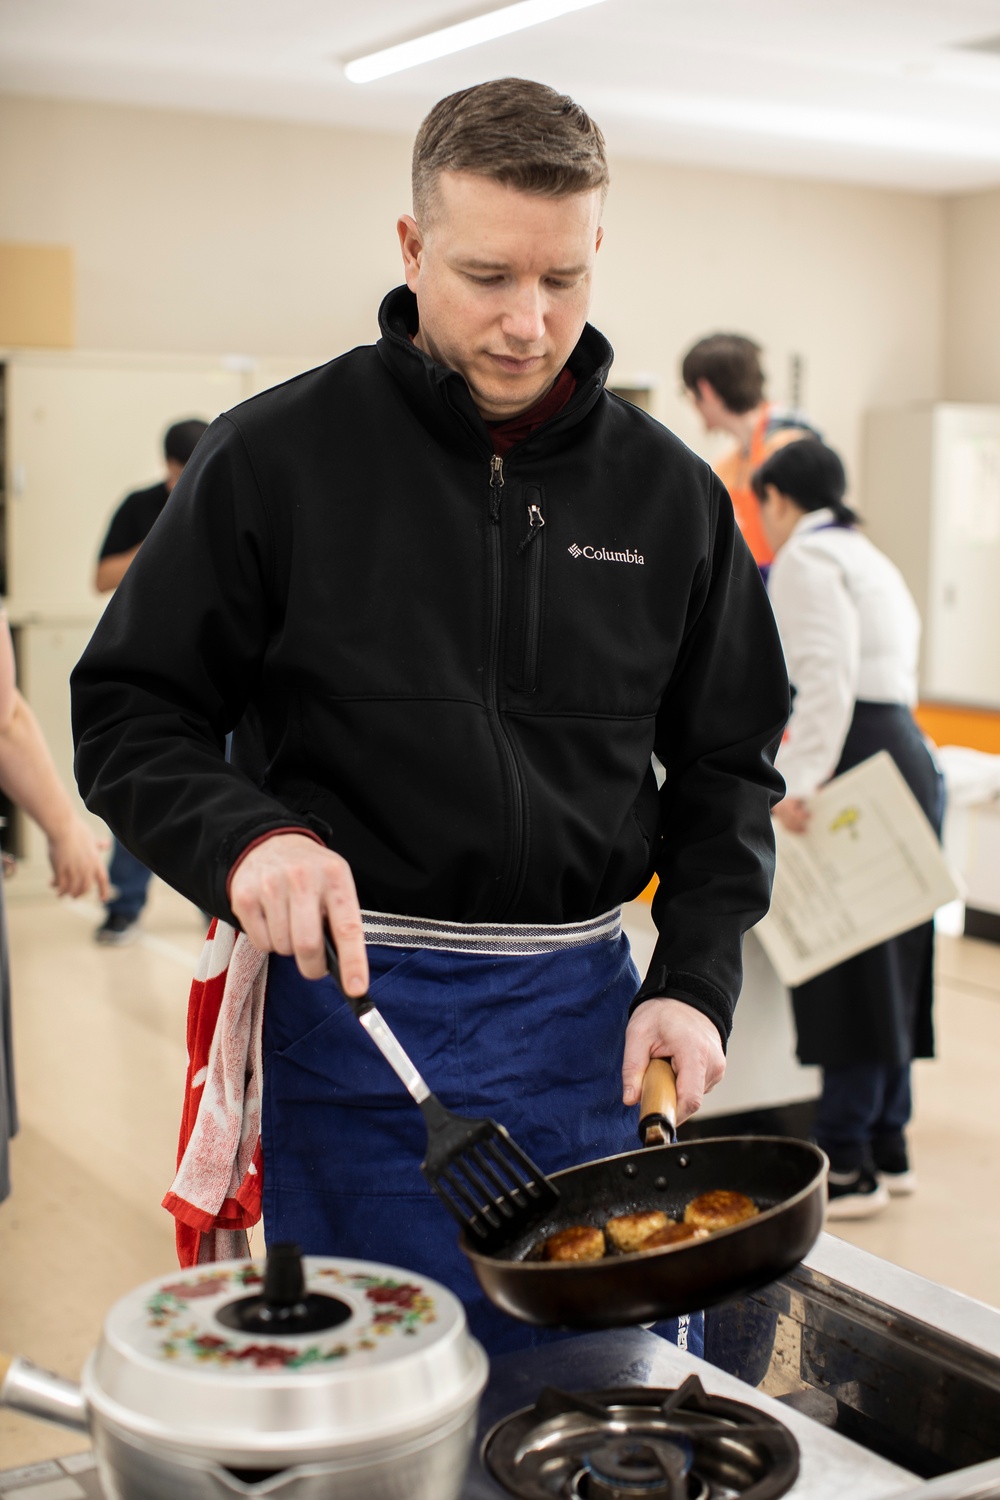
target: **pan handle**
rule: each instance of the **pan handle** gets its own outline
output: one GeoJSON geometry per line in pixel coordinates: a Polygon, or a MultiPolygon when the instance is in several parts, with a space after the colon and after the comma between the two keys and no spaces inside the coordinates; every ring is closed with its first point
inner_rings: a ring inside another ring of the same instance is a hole
{"type": "Polygon", "coordinates": [[[638,1132],[644,1146],[668,1144],[676,1141],[676,1121],[677,1105],[676,1078],[670,1059],[652,1058],[648,1064],[642,1086],[638,1132]]]}

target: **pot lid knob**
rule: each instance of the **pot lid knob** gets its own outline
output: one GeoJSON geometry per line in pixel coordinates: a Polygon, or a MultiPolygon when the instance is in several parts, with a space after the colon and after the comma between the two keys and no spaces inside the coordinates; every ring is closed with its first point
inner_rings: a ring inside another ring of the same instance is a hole
{"type": "Polygon", "coordinates": [[[303,1302],[305,1295],[305,1281],[301,1252],[298,1245],[290,1242],[277,1244],[269,1248],[266,1258],[263,1291],[264,1302],[276,1310],[294,1307],[303,1302]]]}
{"type": "Polygon", "coordinates": [[[296,1243],[279,1243],[269,1248],[266,1259],[262,1295],[242,1297],[219,1308],[215,1317],[225,1327],[248,1334],[296,1335],[326,1331],[352,1318],[352,1308],[340,1299],[319,1293],[307,1293],[301,1251],[296,1243]]]}

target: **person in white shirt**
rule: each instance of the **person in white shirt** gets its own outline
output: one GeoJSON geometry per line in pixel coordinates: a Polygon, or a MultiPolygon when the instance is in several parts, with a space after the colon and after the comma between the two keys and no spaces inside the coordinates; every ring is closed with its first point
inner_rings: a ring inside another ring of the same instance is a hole
{"type": "MultiPolygon", "coordinates": [[[[803,832],[809,821],[809,798],[824,782],[882,750],[889,751],[938,835],[943,813],[943,782],[912,713],[916,698],[920,622],[915,603],[897,567],[859,531],[859,517],[845,504],[846,474],[838,454],[814,438],[791,443],[768,457],[753,477],[764,529],[775,556],[767,584],[794,693],[792,715],[775,763],[786,782],[786,795],[773,814],[790,832],[803,832]]],[[[905,1130],[911,1114],[910,1065],[913,1058],[933,1055],[933,926],[930,922],[842,963],[792,991],[799,1061],[824,1069],[813,1135],[831,1160],[829,1218],[865,1218],[885,1207],[891,1194],[912,1192],[916,1184],[907,1153],[905,1130]]]]}

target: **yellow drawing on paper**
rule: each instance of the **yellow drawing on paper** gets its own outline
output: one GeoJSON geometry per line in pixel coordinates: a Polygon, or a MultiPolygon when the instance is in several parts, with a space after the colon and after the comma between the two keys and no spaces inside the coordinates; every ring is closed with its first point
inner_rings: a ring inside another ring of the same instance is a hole
{"type": "Polygon", "coordinates": [[[848,806],[839,812],[830,825],[829,830],[833,834],[843,829],[847,829],[853,839],[857,840],[859,836],[858,825],[860,821],[860,811],[857,806],[848,806]]]}

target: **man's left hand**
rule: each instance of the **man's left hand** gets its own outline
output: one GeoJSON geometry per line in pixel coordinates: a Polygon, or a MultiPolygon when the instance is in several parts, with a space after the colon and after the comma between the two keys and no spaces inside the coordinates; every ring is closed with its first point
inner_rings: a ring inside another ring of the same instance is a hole
{"type": "Polygon", "coordinates": [[[681,1123],[699,1110],[703,1097],[723,1078],[726,1062],[718,1028],[706,1015],[684,1002],[669,998],[654,998],[641,1003],[633,1013],[627,1025],[622,1073],[624,1105],[633,1105],[639,1101],[643,1077],[650,1059],[654,1057],[670,1057],[677,1079],[677,1124],[681,1123]]]}

